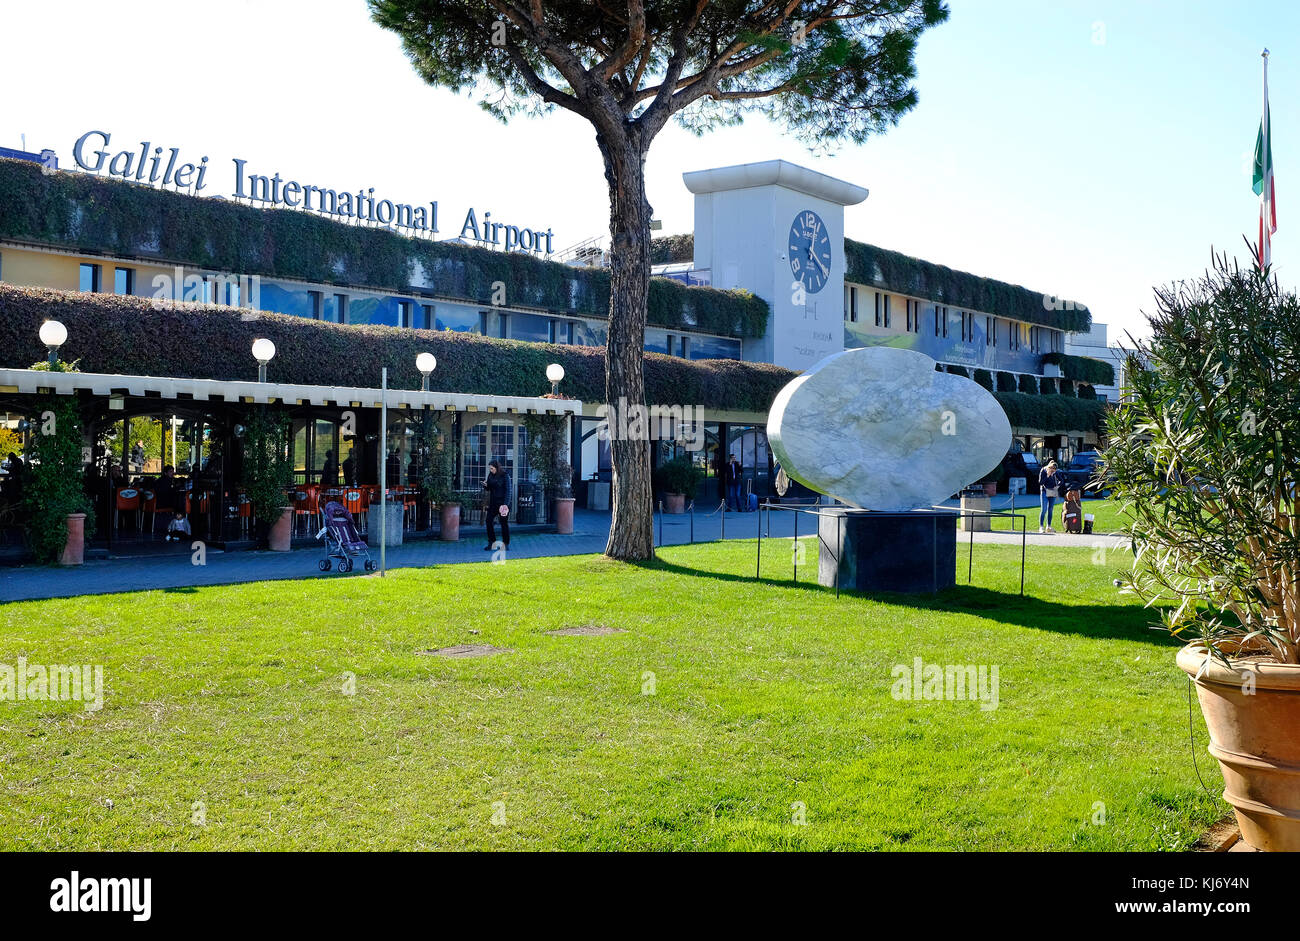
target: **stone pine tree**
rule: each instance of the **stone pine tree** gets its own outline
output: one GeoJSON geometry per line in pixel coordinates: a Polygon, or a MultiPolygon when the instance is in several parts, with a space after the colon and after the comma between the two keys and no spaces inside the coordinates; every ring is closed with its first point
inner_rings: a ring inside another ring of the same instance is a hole
{"type": "MultiPolygon", "coordinates": [[[[593,126],[610,194],[611,300],[606,358],[606,401],[644,403],[643,352],[650,270],[650,207],[646,199],[644,165],[653,139],[672,117],[694,132],[740,122],[747,111],[765,115],[819,147],[842,139],[858,142],[893,125],[916,104],[914,53],[919,34],[949,15],[941,0],[861,0],[857,2],[745,0],[478,0],[368,0],[373,20],[398,35],[419,76],[432,85],[478,93],[481,106],[500,118],[563,107],[593,126]]],[[[645,559],[654,555],[649,446],[643,441],[612,440],[612,522],[606,554],[619,559],[645,559]]]]}

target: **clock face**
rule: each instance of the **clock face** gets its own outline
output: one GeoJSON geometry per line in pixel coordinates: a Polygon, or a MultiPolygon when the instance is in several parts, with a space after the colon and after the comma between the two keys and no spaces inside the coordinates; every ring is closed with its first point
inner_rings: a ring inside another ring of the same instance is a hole
{"type": "Polygon", "coordinates": [[[822,219],[812,210],[804,210],[795,217],[789,232],[789,254],[791,269],[795,278],[802,282],[808,293],[818,293],[829,280],[833,262],[832,249],[829,233],[822,219]]]}

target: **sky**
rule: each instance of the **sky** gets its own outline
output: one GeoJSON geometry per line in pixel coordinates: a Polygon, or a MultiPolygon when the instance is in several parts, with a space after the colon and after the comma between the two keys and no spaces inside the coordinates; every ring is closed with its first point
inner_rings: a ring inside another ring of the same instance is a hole
{"type": "MultiPolygon", "coordinates": [[[[1267,46],[1279,223],[1272,256],[1282,283],[1294,286],[1300,266],[1300,215],[1290,216],[1291,192],[1300,208],[1300,67],[1300,3],[1248,0],[1230,5],[1196,0],[950,0],[951,19],[921,37],[917,55],[918,107],[886,134],[824,155],[761,117],[698,138],[672,125],[653,143],[647,166],[649,198],[665,234],[692,231],[693,202],[680,177],[684,171],[782,158],[870,188],[868,200],[845,211],[847,236],[1085,304],[1116,335],[1141,334],[1153,287],[1200,274],[1215,250],[1249,259],[1242,235],[1256,236],[1259,200],[1251,191],[1251,158],[1262,109],[1261,49],[1267,46]]],[[[428,87],[414,75],[396,37],[370,22],[363,0],[63,0],[41,4],[0,2],[0,88],[0,146],[55,149],[62,167],[71,166],[73,141],[89,129],[112,133],[111,151],[151,143],[181,149],[183,160],[209,156],[208,194],[233,189],[233,157],[247,160],[249,170],[342,190],[375,186],[377,197],[412,203],[438,200],[440,237],[455,237],[468,208],[502,223],[553,231],[556,249],[608,232],[608,196],[593,133],[583,120],[564,111],[503,124],[480,110],[470,97],[428,87]]]]}

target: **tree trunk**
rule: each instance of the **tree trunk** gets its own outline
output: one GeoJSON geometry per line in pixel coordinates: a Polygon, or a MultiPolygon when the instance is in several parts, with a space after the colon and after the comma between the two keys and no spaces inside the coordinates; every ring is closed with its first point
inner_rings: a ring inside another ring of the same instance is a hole
{"type": "MultiPolygon", "coordinates": [[[[644,152],[637,131],[621,134],[615,139],[598,133],[597,138],[604,162],[611,203],[610,229],[612,241],[611,280],[611,302],[606,359],[606,400],[612,410],[645,404],[643,357],[650,270],[649,240],[651,209],[645,197],[644,152]]],[[[639,560],[653,558],[653,515],[649,443],[645,440],[623,440],[611,434],[612,489],[611,494],[611,527],[605,554],[620,560],[639,560]]]]}

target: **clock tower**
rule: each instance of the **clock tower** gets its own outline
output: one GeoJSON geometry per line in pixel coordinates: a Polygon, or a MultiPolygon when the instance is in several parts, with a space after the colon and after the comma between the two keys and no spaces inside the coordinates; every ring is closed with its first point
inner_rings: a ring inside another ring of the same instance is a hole
{"type": "Polygon", "coordinates": [[[777,160],[684,173],[685,186],[695,195],[694,266],[708,271],[714,288],[748,290],[768,301],[773,311],[764,337],[744,340],[743,358],[802,370],[843,349],[844,207],[864,201],[869,190],[782,160],[777,160]]]}

